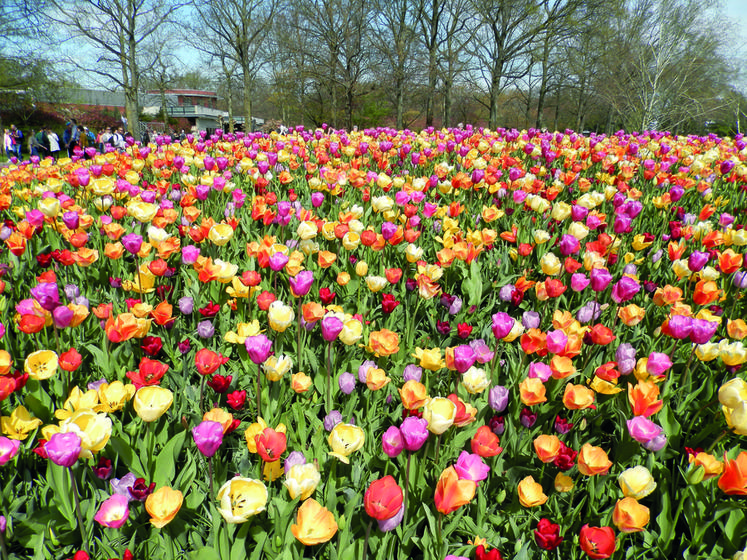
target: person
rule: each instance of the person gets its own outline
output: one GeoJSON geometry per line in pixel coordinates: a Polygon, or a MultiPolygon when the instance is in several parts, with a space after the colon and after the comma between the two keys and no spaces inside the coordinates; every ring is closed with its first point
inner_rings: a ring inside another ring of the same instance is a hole
{"type": "Polygon", "coordinates": [[[3,152],[8,159],[14,155],[12,140],[12,137],[9,129],[5,129],[4,131],[3,152]]]}
{"type": "Polygon", "coordinates": [[[123,127],[119,126],[112,136],[109,141],[112,146],[121,151],[125,149],[125,144],[123,132],[123,127]]]}
{"type": "Polygon", "coordinates": [[[149,144],[150,140],[149,132],[147,127],[145,127],[144,130],[143,134],[141,138],[141,142],[143,146],[147,146],[149,144]]]}
{"type": "Polygon", "coordinates": [[[43,146],[39,142],[35,133],[34,130],[32,130],[28,140],[28,144],[29,152],[30,156],[34,156],[39,157],[40,155],[40,151],[43,150],[43,146]]]}
{"type": "Polygon", "coordinates": [[[23,134],[14,124],[11,124],[10,133],[11,131],[12,148],[13,153],[14,151],[15,156],[21,159],[22,152],[23,134]]]}
{"type": "Polygon", "coordinates": [[[184,141],[186,139],[186,135],[184,129],[181,129],[181,132],[179,137],[180,139],[180,141],[184,141]]]}
{"type": "Polygon", "coordinates": [[[113,135],[112,133],[112,129],[109,125],[103,132],[100,137],[100,150],[103,154],[105,150],[105,146],[110,145],[114,145],[110,141],[113,135]]]}
{"type": "Polygon", "coordinates": [[[87,129],[81,125],[77,125],[78,135],[78,145],[83,149],[89,146],[88,141],[87,129]]]}
{"type": "Polygon", "coordinates": [[[65,126],[65,130],[63,131],[62,140],[62,145],[61,147],[68,151],[69,155],[71,152],[70,145],[73,140],[73,133],[72,129],[73,127],[72,123],[68,121],[65,126]]]}
{"type": "Polygon", "coordinates": [[[68,156],[71,157],[74,155],[75,148],[79,146],[80,142],[80,133],[78,125],[76,119],[71,119],[70,125],[71,131],[71,137],[67,145],[68,156]]]}
{"type": "Polygon", "coordinates": [[[55,160],[58,159],[61,148],[60,144],[60,140],[57,134],[48,127],[46,129],[46,137],[49,144],[49,153],[55,160]]]}

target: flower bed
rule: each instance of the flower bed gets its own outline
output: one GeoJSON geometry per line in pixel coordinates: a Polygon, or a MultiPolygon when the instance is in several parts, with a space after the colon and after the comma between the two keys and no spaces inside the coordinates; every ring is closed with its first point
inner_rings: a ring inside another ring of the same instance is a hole
{"type": "Polygon", "coordinates": [[[72,159],[17,162],[0,171],[0,273],[0,413],[1,531],[3,556],[13,558],[398,558],[719,558],[743,554],[747,531],[742,496],[747,494],[747,453],[739,449],[747,428],[747,383],[739,376],[747,355],[744,345],[747,154],[744,140],[649,133],[606,136],[468,129],[417,133],[382,129],[354,132],[294,129],[288,134],[204,135],[99,154],[89,149],[72,159]]]}

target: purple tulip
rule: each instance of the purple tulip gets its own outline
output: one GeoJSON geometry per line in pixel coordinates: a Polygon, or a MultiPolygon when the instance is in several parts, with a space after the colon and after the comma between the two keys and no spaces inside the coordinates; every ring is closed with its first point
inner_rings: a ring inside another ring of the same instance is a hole
{"type": "Polygon", "coordinates": [[[306,463],[305,457],[303,453],[299,451],[291,451],[284,462],[284,469],[286,473],[289,472],[292,467],[298,465],[302,465],[306,463]]]}
{"type": "Polygon", "coordinates": [[[540,327],[541,321],[541,317],[539,313],[534,311],[525,311],[522,315],[522,323],[525,329],[535,329],[540,327]]]}
{"type": "Polygon", "coordinates": [[[382,447],[385,454],[391,458],[397,457],[403,450],[405,446],[403,437],[400,429],[395,426],[390,426],[384,433],[382,436],[382,447]]]}
{"type": "Polygon", "coordinates": [[[577,238],[573,236],[568,234],[564,234],[561,238],[559,245],[559,250],[563,256],[569,256],[576,253],[580,251],[580,244],[577,238]]]}
{"type": "Polygon", "coordinates": [[[505,386],[496,385],[489,390],[488,397],[488,404],[496,413],[500,413],[504,411],[508,405],[509,395],[509,391],[505,386]]]}
{"type": "Polygon", "coordinates": [[[636,356],[636,350],[630,343],[624,343],[619,345],[616,351],[615,356],[618,365],[618,369],[622,375],[628,375],[634,371],[636,363],[635,354],[636,356]]]}
{"type": "Polygon", "coordinates": [[[344,372],[339,376],[338,383],[339,387],[342,392],[346,395],[350,395],[355,389],[356,383],[356,379],[354,375],[348,372],[344,372]]]}
{"type": "Polygon", "coordinates": [[[455,465],[455,469],[460,479],[467,479],[479,483],[487,478],[490,468],[482,459],[479,455],[470,453],[466,451],[462,451],[459,456],[455,465]]]}
{"type": "Polygon", "coordinates": [[[666,443],[666,437],[662,428],[644,416],[637,416],[627,421],[627,425],[630,436],[638,442],[643,445],[651,444],[655,449],[646,448],[652,451],[657,451],[663,447],[666,443]]]}
{"type": "Polygon", "coordinates": [[[79,213],[72,211],[68,211],[63,214],[62,219],[63,222],[66,227],[71,230],[76,230],[79,226],[79,213]]]}
{"type": "Polygon", "coordinates": [[[74,432],[59,432],[52,435],[45,446],[45,450],[49,459],[56,465],[64,467],[71,467],[77,461],[81,451],[81,438],[74,432]]]}
{"type": "Polygon", "coordinates": [[[676,315],[669,318],[668,325],[668,330],[673,338],[681,340],[689,337],[693,327],[693,318],[681,315],[676,315]]]}
{"type": "Polygon", "coordinates": [[[332,410],[324,417],[323,422],[324,429],[329,432],[331,432],[333,428],[343,420],[342,415],[338,410],[332,410]]]}
{"type": "Polygon", "coordinates": [[[197,328],[197,333],[201,338],[208,339],[213,337],[215,333],[215,328],[213,324],[210,320],[205,320],[198,323],[197,328]]]}
{"type": "Polygon", "coordinates": [[[221,445],[223,440],[223,427],[219,422],[211,421],[203,421],[192,429],[192,434],[196,445],[199,451],[206,457],[212,457],[221,445]]]}
{"type": "Polygon", "coordinates": [[[340,318],[333,315],[325,315],[320,322],[321,324],[322,335],[325,341],[330,342],[334,341],[343,329],[344,328],[344,324],[340,318]]]}
{"type": "Polygon", "coordinates": [[[181,313],[185,315],[190,315],[193,311],[194,303],[193,298],[188,296],[183,296],[185,297],[180,298],[178,302],[178,307],[181,313]]]}
{"type": "Polygon", "coordinates": [[[690,271],[695,272],[699,272],[705,266],[709,259],[708,253],[699,251],[694,251],[689,255],[688,260],[688,267],[690,271]]]}
{"type": "Polygon", "coordinates": [[[262,334],[259,335],[246,337],[245,346],[249,356],[253,363],[258,364],[264,363],[266,361],[270,354],[272,346],[272,341],[268,339],[266,335],[262,334]]]}
{"type": "Polygon", "coordinates": [[[420,382],[422,375],[422,368],[414,364],[410,364],[404,368],[403,375],[403,380],[406,382],[412,380],[420,382]]]}
{"type": "Polygon", "coordinates": [[[296,276],[289,279],[290,286],[293,294],[298,297],[307,295],[313,283],[314,275],[312,271],[305,270],[299,272],[296,276]]]}
{"type": "Polygon", "coordinates": [[[288,256],[280,252],[275,252],[270,256],[269,261],[269,265],[272,270],[276,272],[280,271],[285,267],[289,260],[288,256]]]}
{"type": "Polygon", "coordinates": [[[598,267],[592,269],[590,273],[590,281],[592,289],[596,292],[603,292],[609,285],[611,283],[612,277],[609,271],[606,268],[598,267]]]}
{"type": "Polygon", "coordinates": [[[382,235],[385,240],[389,240],[395,235],[397,230],[397,226],[390,222],[386,221],[382,224],[381,229],[382,235]]]}
{"type": "Polygon", "coordinates": [[[555,330],[548,332],[546,339],[547,349],[550,353],[557,354],[564,351],[568,341],[567,335],[563,331],[559,330],[555,330]]]}
{"type": "Polygon", "coordinates": [[[526,428],[531,428],[536,423],[537,419],[537,414],[533,412],[529,408],[525,407],[520,413],[520,423],[526,428]]]}
{"type": "Polygon", "coordinates": [[[52,313],[53,319],[53,323],[56,328],[60,329],[68,327],[71,323],[74,317],[74,313],[71,309],[66,306],[59,305],[61,306],[56,307],[52,313]]]}
{"type": "Polygon", "coordinates": [[[692,324],[692,329],[689,335],[690,341],[695,344],[706,344],[714,336],[719,325],[719,323],[702,319],[693,319],[692,324]]]}
{"type": "Polygon", "coordinates": [[[6,464],[17,455],[21,444],[20,440],[12,440],[4,436],[0,436],[0,467],[6,464]]]}
{"type": "Polygon", "coordinates": [[[412,416],[405,418],[399,428],[404,442],[404,447],[409,451],[417,451],[421,448],[428,438],[429,434],[427,420],[412,416]]]}
{"type": "Polygon", "coordinates": [[[618,282],[614,284],[611,292],[611,296],[614,301],[619,304],[630,300],[640,291],[641,287],[637,281],[627,276],[623,276],[618,282]]]}
{"type": "Polygon", "coordinates": [[[39,283],[30,290],[32,297],[37,300],[37,301],[42,308],[50,312],[60,305],[60,299],[58,285],[55,283],[39,283]]]}
{"type": "Polygon", "coordinates": [[[367,373],[370,368],[376,368],[377,364],[373,361],[369,360],[366,360],[359,366],[358,371],[358,381],[365,384],[367,380],[367,373]]]}
{"type": "Polygon", "coordinates": [[[392,531],[398,527],[402,521],[404,516],[405,506],[404,501],[398,512],[393,516],[387,519],[381,520],[377,520],[379,530],[386,532],[392,531]]]}
{"type": "Polygon", "coordinates": [[[649,374],[656,377],[662,377],[672,366],[672,362],[670,358],[667,354],[655,352],[652,352],[648,357],[646,369],[649,374]]]}
{"type": "Polygon", "coordinates": [[[469,343],[475,354],[475,358],[478,363],[482,364],[489,363],[494,358],[494,353],[489,347],[483,339],[477,339],[469,343]]]}
{"type": "Polygon", "coordinates": [[[121,241],[124,247],[129,253],[133,254],[137,254],[140,250],[142,246],[143,242],[143,237],[137,234],[131,233],[122,237],[121,241]]]}
{"type": "Polygon", "coordinates": [[[538,378],[544,383],[548,381],[552,376],[552,369],[546,364],[539,362],[533,362],[529,365],[528,378],[538,378]]]}
{"type": "Polygon", "coordinates": [[[578,222],[582,221],[588,216],[589,210],[582,206],[576,204],[572,206],[571,211],[571,217],[573,221],[578,222]]]}
{"type": "Polygon", "coordinates": [[[577,272],[572,275],[570,284],[573,291],[577,292],[581,292],[586,289],[590,282],[589,278],[585,274],[577,272]]]}
{"type": "Polygon", "coordinates": [[[181,252],[182,258],[182,263],[188,265],[194,264],[197,260],[200,255],[200,249],[192,245],[188,245],[183,247],[181,252]]]}
{"type": "Polygon", "coordinates": [[[470,346],[465,344],[466,345],[461,345],[454,348],[454,366],[459,373],[465,373],[468,369],[474,365],[476,358],[475,352],[470,346]]]}

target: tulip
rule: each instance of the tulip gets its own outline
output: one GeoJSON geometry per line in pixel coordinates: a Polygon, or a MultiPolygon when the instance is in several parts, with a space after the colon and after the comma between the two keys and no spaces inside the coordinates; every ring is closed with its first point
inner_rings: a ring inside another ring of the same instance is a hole
{"type": "Polygon", "coordinates": [[[303,544],[307,546],[311,546],[329,541],[336,534],[338,527],[333,514],[313,499],[311,498],[303,502],[298,511],[295,524],[291,525],[291,531],[295,538],[303,544]]]}
{"type": "Polygon", "coordinates": [[[504,411],[508,405],[509,393],[508,389],[503,386],[497,385],[490,389],[488,396],[488,404],[496,413],[500,413],[504,411]]]}
{"type": "Polygon", "coordinates": [[[373,481],[369,486],[364,495],[364,507],[367,514],[378,521],[387,520],[397,515],[402,507],[404,497],[402,489],[390,474],[380,479],[373,481]]]}
{"type": "Polygon", "coordinates": [[[631,437],[640,443],[650,451],[657,451],[664,447],[666,443],[666,437],[662,428],[644,416],[637,416],[627,421],[627,426],[631,437]]]}
{"type": "Polygon", "coordinates": [[[322,335],[325,341],[330,342],[335,340],[344,328],[344,323],[340,318],[334,315],[328,314],[321,319],[321,325],[322,335]]]}
{"type": "Polygon", "coordinates": [[[236,477],[226,482],[219,490],[217,497],[219,504],[218,511],[229,524],[245,523],[252,516],[265,510],[268,497],[266,486],[260,480],[236,477]]]}
{"type": "Polygon", "coordinates": [[[224,428],[220,423],[213,421],[204,421],[192,429],[193,438],[198,449],[202,454],[209,458],[213,456],[223,442],[224,428]]]}
{"type": "Polygon", "coordinates": [[[580,473],[588,476],[599,475],[603,475],[607,474],[612,465],[605,451],[599,447],[595,447],[588,443],[583,445],[578,457],[578,468],[580,473]]]}
{"type": "Polygon", "coordinates": [[[649,509],[641,504],[635,499],[631,497],[626,497],[617,502],[614,509],[612,518],[614,523],[621,532],[626,533],[641,532],[649,522],[650,514],[649,509]]]}
{"type": "Polygon", "coordinates": [[[618,482],[622,490],[625,497],[631,498],[639,500],[649,495],[655,490],[657,485],[650,472],[646,467],[640,465],[625,470],[618,476],[618,482]]]}
{"type": "Polygon", "coordinates": [[[429,436],[428,423],[426,419],[413,416],[409,416],[403,420],[399,428],[403,440],[404,448],[411,452],[418,451],[427,440],[429,436]]]}
{"type": "Polygon", "coordinates": [[[611,527],[591,527],[586,523],[580,531],[579,544],[582,550],[592,559],[597,560],[609,558],[614,554],[616,546],[616,541],[614,531],[611,527]]]}
{"type": "Polygon", "coordinates": [[[599,267],[600,268],[593,268],[590,273],[590,281],[592,289],[596,292],[601,292],[605,290],[611,282],[612,278],[611,274],[607,269],[599,267]]]}
{"type": "Polygon", "coordinates": [[[390,426],[382,435],[382,449],[387,456],[391,458],[397,457],[403,450],[405,446],[401,430],[395,426],[390,426]]]}
{"type": "Polygon", "coordinates": [[[428,422],[428,430],[437,435],[444,433],[454,423],[456,416],[457,408],[455,404],[447,398],[440,397],[436,397],[427,401],[423,409],[423,418],[428,422]]]}
{"type": "Polygon", "coordinates": [[[499,340],[505,338],[512,331],[514,324],[514,319],[506,313],[500,312],[492,315],[492,330],[495,337],[499,340]]]}
{"type": "Polygon", "coordinates": [[[365,433],[360,427],[350,424],[338,423],[332,430],[328,438],[328,442],[332,449],[328,454],[347,464],[349,463],[348,456],[362,447],[365,441],[365,433]]]}
{"type": "Polygon", "coordinates": [[[129,509],[128,505],[129,501],[126,496],[119,494],[114,494],[104,501],[94,517],[94,520],[104,527],[119,529],[126,523],[129,517],[129,509]]]}
{"type": "Polygon", "coordinates": [[[500,441],[498,435],[495,434],[488,425],[482,425],[477,431],[477,432],[470,442],[470,446],[473,453],[481,457],[490,457],[499,455],[503,450],[500,446],[500,441]]]}
{"type": "Polygon", "coordinates": [[[533,443],[535,451],[539,459],[544,463],[549,463],[554,462],[560,451],[561,443],[558,437],[554,435],[550,435],[542,434],[535,439],[533,443]]]}
{"type": "Polygon", "coordinates": [[[152,422],[158,420],[170,407],[173,401],[173,394],[170,390],[157,386],[146,386],[139,389],[135,394],[133,402],[133,406],[136,413],[144,422],[152,422]]]}
{"type": "Polygon", "coordinates": [[[0,467],[6,464],[17,455],[20,448],[21,443],[19,440],[15,440],[0,436],[0,467]]]}
{"type": "Polygon", "coordinates": [[[245,341],[245,346],[251,360],[258,365],[266,361],[269,356],[272,346],[272,342],[264,335],[248,336],[245,341]]]}
{"type": "Polygon", "coordinates": [[[318,469],[314,463],[295,464],[289,467],[286,459],[285,469],[286,475],[283,485],[288,489],[291,500],[298,498],[303,501],[310,497],[313,493],[321,480],[321,476],[318,469]]]}
{"type": "Polygon", "coordinates": [[[450,467],[443,471],[438,480],[434,498],[436,509],[443,514],[446,515],[469,503],[474,496],[477,484],[473,481],[468,479],[460,479],[454,467],[450,467]]]}
{"type": "Polygon", "coordinates": [[[145,508],[151,517],[150,521],[153,526],[157,528],[162,528],[173,520],[180,509],[183,501],[183,495],[181,491],[174,490],[167,486],[163,486],[153,493],[149,495],[145,501],[145,508]]]}
{"type": "Polygon", "coordinates": [[[312,271],[301,271],[296,276],[289,279],[290,286],[294,297],[301,297],[307,295],[313,283],[314,275],[312,271]]]}
{"type": "Polygon", "coordinates": [[[537,483],[532,476],[528,476],[519,482],[518,489],[519,500],[522,506],[527,507],[533,507],[542,505],[546,502],[548,498],[544,493],[541,484],[537,483]]]}
{"type": "Polygon", "coordinates": [[[534,532],[535,541],[541,549],[550,551],[555,549],[562,543],[563,539],[559,534],[560,530],[560,526],[551,522],[550,520],[544,518],[539,521],[537,528],[534,532]]]}
{"type": "Polygon", "coordinates": [[[476,454],[471,454],[463,450],[460,454],[454,467],[460,479],[465,479],[472,480],[478,484],[487,477],[491,467],[484,463],[480,455],[476,454]]]}
{"type": "Polygon", "coordinates": [[[45,446],[45,450],[49,459],[56,465],[64,467],[72,467],[77,461],[81,452],[81,439],[75,432],[59,433],[53,434],[45,446]]]}

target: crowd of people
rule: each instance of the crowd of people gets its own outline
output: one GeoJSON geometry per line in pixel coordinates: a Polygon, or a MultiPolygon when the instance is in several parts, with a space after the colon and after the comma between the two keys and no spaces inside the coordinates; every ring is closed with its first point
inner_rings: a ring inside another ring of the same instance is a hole
{"type": "MultiPolygon", "coordinates": [[[[80,124],[74,118],[66,123],[61,139],[54,130],[47,126],[37,130],[31,130],[27,136],[12,123],[9,128],[4,130],[2,153],[8,158],[15,157],[21,159],[25,152],[31,157],[36,156],[41,158],[52,157],[57,159],[61,154],[65,157],[73,157],[76,148],[94,147],[98,152],[104,152],[108,146],[121,151],[126,148],[131,133],[124,130],[124,126],[102,128],[95,132],[80,124]]],[[[147,128],[141,140],[145,145],[151,140],[147,128]]]]}

